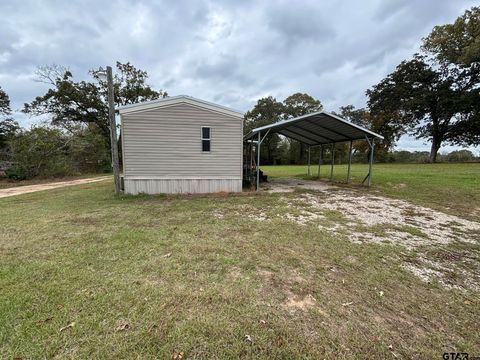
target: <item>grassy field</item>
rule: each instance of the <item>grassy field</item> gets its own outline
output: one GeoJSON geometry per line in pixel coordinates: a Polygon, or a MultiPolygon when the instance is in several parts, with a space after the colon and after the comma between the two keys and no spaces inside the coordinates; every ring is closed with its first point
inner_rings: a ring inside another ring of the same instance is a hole
{"type": "MultiPolygon", "coordinates": [[[[418,204],[427,206],[450,213],[466,215],[480,221],[480,214],[475,212],[480,203],[480,163],[472,163],[470,164],[375,164],[373,170],[373,191],[377,190],[386,196],[410,200],[418,204]]],[[[311,167],[312,177],[307,177],[307,166],[262,166],[262,170],[271,178],[292,177],[302,179],[318,179],[318,165],[311,167]]],[[[353,164],[351,170],[352,184],[360,184],[368,172],[368,166],[363,164],[353,164]]],[[[335,165],[333,180],[339,182],[345,182],[347,173],[347,165],[335,165]]],[[[324,164],[321,168],[321,179],[330,180],[330,166],[324,164]]]]}
{"type": "MultiPolygon", "coordinates": [[[[479,337],[480,300],[478,290],[446,288],[437,282],[425,283],[404,269],[402,263],[415,261],[419,253],[394,244],[355,244],[343,234],[320,229],[315,221],[300,225],[283,216],[292,211],[286,204],[295,203],[304,192],[198,196],[114,196],[109,181],[0,199],[0,358],[176,358],[181,354],[183,358],[398,358],[440,358],[444,352],[464,351],[480,356],[479,337]]],[[[361,193],[382,192],[388,195],[446,207],[462,198],[471,205],[479,197],[478,178],[479,166],[389,166],[377,165],[373,189],[355,189],[361,193]],[[433,194],[433,201],[417,193],[424,190],[433,194]]],[[[457,243],[430,249],[442,255],[468,253],[468,264],[480,262],[480,247],[478,243],[457,243]]],[[[270,176],[302,176],[303,167],[264,168],[270,176]]],[[[348,223],[339,212],[329,211],[323,221],[348,223]]],[[[360,179],[362,167],[354,166],[354,177],[360,179]]]]}

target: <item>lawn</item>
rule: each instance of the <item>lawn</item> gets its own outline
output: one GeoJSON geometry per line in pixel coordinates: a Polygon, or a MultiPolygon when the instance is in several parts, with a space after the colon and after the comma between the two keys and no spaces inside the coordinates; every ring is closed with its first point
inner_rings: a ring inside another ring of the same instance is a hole
{"type": "MultiPolygon", "coordinates": [[[[350,240],[346,231],[331,231],[320,225],[329,224],[361,229],[337,211],[324,211],[303,225],[290,219],[307,211],[314,212],[311,206],[300,201],[304,197],[323,199],[328,195],[302,190],[291,193],[245,193],[236,195],[184,196],[114,196],[111,182],[107,181],[0,199],[0,358],[181,358],[383,358],[442,358],[443,352],[460,351],[480,356],[479,331],[480,305],[478,288],[447,286],[439,281],[425,282],[405,269],[405,264],[416,264],[421,253],[459,265],[462,269],[480,275],[480,241],[461,242],[464,233],[459,233],[459,241],[431,247],[408,249],[395,243],[355,243],[350,240]]],[[[425,189],[434,195],[433,205],[447,207],[459,197],[479,199],[478,166],[390,166],[376,165],[373,188],[347,188],[352,197],[388,195],[424,204],[430,202],[415,192],[425,189]],[[423,176],[422,169],[429,169],[430,176],[423,176]]],[[[270,176],[302,176],[302,167],[265,168],[270,176]]],[[[428,235],[402,224],[407,231],[420,237],[428,235]]],[[[354,166],[354,177],[360,179],[362,168],[354,166]]],[[[455,285],[460,271],[447,280],[455,285]]]]}

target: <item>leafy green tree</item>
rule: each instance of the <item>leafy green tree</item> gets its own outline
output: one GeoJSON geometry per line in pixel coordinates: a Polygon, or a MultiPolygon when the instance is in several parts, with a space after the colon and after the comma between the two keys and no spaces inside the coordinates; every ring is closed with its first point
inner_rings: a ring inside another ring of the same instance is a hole
{"type": "MultiPolygon", "coordinates": [[[[48,83],[51,87],[44,95],[36,97],[30,104],[25,104],[23,112],[33,115],[41,115],[46,114],[51,116],[52,125],[61,125],[67,127],[80,123],[96,126],[107,140],[110,136],[109,131],[107,95],[107,85],[105,81],[100,81],[97,74],[93,70],[89,72],[95,81],[74,81],[73,75],[68,69],[56,65],[40,67],[37,73],[40,82],[48,83]]],[[[148,78],[147,72],[137,69],[129,63],[123,64],[118,61],[116,65],[117,71],[114,77],[115,101],[116,106],[129,104],[147,100],[152,100],[167,96],[166,92],[153,90],[146,82],[148,78]]]]}
{"type": "MultiPolygon", "coordinates": [[[[376,157],[381,161],[390,161],[390,156],[389,151],[391,150],[400,137],[405,132],[403,126],[395,121],[396,117],[394,113],[390,115],[383,110],[376,113],[369,112],[369,109],[363,108],[356,109],[353,105],[349,105],[340,107],[340,111],[339,115],[343,118],[355,124],[363,127],[381,135],[385,138],[382,141],[376,140],[376,157]]],[[[356,152],[365,154],[368,161],[369,145],[364,141],[359,141],[354,143],[354,149],[356,152]]]]}
{"type": "MultiPolygon", "coordinates": [[[[281,120],[284,113],[284,107],[282,103],[278,101],[274,98],[270,96],[268,97],[259,99],[253,109],[249,111],[245,114],[244,125],[244,133],[246,134],[252,130],[252,129],[267,125],[281,120]]],[[[276,163],[277,157],[277,149],[280,142],[280,138],[277,134],[269,135],[262,144],[262,154],[261,163],[272,164],[276,163]]]]}
{"type": "Polygon", "coordinates": [[[286,98],[283,102],[285,107],[285,118],[291,118],[300,116],[305,115],[309,113],[320,111],[324,108],[320,101],[305,93],[296,93],[286,98]]]}
{"type": "Polygon", "coordinates": [[[408,163],[412,161],[412,153],[406,150],[400,150],[398,151],[394,151],[393,154],[394,162],[403,163],[408,163]]]}
{"type": "Polygon", "coordinates": [[[463,145],[479,145],[480,139],[480,8],[473,8],[457,19],[455,23],[435,27],[431,33],[422,43],[423,55],[416,54],[411,60],[401,62],[393,72],[367,92],[369,109],[372,114],[380,114],[392,116],[392,121],[417,137],[431,141],[430,162],[436,162],[438,151],[442,144],[463,145]]]}
{"type": "Polygon", "coordinates": [[[439,148],[444,143],[463,145],[473,144],[478,136],[475,132],[475,117],[470,116],[465,113],[466,102],[470,101],[468,91],[459,89],[456,74],[449,72],[447,67],[438,69],[431,64],[422,56],[416,55],[412,60],[403,62],[397,66],[396,70],[366,93],[369,97],[368,104],[371,112],[377,114],[396,114],[392,118],[395,124],[408,130],[418,138],[431,140],[430,162],[435,162],[439,148]]]}
{"type": "Polygon", "coordinates": [[[480,70],[480,11],[480,7],[474,7],[466,11],[462,16],[458,17],[453,24],[447,24],[439,26],[435,26],[431,33],[423,40],[422,49],[426,52],[435,56],[438,62],[451,65],[454,64],[469,72],[478,74],[480,70]]]}
{"type": "Polygon", "coordinates": [[[429,55],[442,67],[455,76],[455,87],[462,96],[456,104],[461,115],[461,122],[456,126],[455,145],[478,145],[480,141],[480,28],[480,7],[473,7],[456,19],[454,23],[435,27],[429,35],[423,41],[422,50],[429,55]]]}
{"type": "Polygon", "coordinates": [[[0,86],[0,159],[7,158],[7,154],[9,151],[8,146],[8,142],[20,129],[19,124],[10,117],[11,113],[10,100],[8,95],[0,86]]]}
{"type": "Polygon", "coordinates": [[[77,125],[69,135],[72,139],[67,149],[68,151],[68,156],[75,170],[80,173],[92,173],[111,172],[111,154],[104,138],[99,130],[94,126],[77,125]]]}
{"type": "MultiPolygon", "coordinates": [[[[320,101],[305,93],[296,93],[286,98],[283,102],[284,106],[284,119],[292,118],[308,114],[313,112],[320,111],[324,108],[320,101]]],[[[290,140],[290,150],[292,154],[297,154],[296,161],[301,164],[305,162],[305,152],[306,148],[304,144],[294,140],[290,140]]]]}
{"type": "MultiPolygon", "coordinates": [[[[307,114],[312,112],[319,111],[323,108],[320,101],[307,94],[300,93],[296,93],[286,98],[282,103],[271,96],[259,99],[257,103],[252,110],[246,113],[244,123],[244,133],[246,134],[254,128],[260,127],[266,125],[282,120],[307,114]]],[[[276,134],[268,136],[263,145],[265,149],[262,156],[261,162],[270,164],[279,163],[303,162],[305,157],[305,146],[297,141],[290,139],[285,140],[281,138],[276,134]],[[290,158],[294,155],[294,159],[290,158]]]]}
{"type": "Polygon", "coordinates": [[[8,152],[8,143],[10,139],[14,137],[17,132],[20,131],[20,127],[18,123],[11,118],[7,118],[0,120],[0,152],[8,152]]]}
{"type": "Polygon", "coordinates": [[[36,116],[46,114],[50,116],[52,125],[70,127],[80,123],[87,124],[93,124],[98,127],[105,137],[109,139],[108,108],[102,97],[102,92],[99,86],[92,82],[83,81],[74,82],[72,73],[68,70],[64,70],[63,74],[57,73],[51,73],[52,69],[48,68],[43,68],[39,70],[39,75],[42,79],[51,80],[51,87],[44,95],[36,97],[30,104],[25,104],[23,111],[28,114],[36,116]]]}
{"type": "Polygon", "coordinates": [[[105,143],[105,139],[97,127],[78,124],[66,131],[62,128],[43,125],[38,125],[19,131],[9,142],[11,149],[13,167],[7,170],[7,177],[20,180],[38,177],[44,178],[59,177],[84,173],[94,173],[110,171],[110,153],[105,143]]]}
{"type": "Polygon", "coordinates": [[[283,104],[271,96],[259,99],[255,105],[252,110],[248,111],[245,115],[244,124],[244,133],[246,134],[255,128],[263,126],[279,121],[282,117],[284,112],[284,108],[283,104]]]}
{"type": "Polygon", "coordinates": [[[67,148],[72,139],[59,129],[42,126],[34,126],[29,130],[24,130],[17,134],[10,142],[12,154],[13,167],[7,170],[7,175],[11,178],[21,180],[36,177],[56,177],[75,174],[75,170],[69,161],[67,154],[67,148]]]}
{"type": "MultiPolygon", "coordinates": [[[[136,68],[128,62],[124,64],[118,62],[116,63],[117,73],[113,75],[114,91],[114,101],[116,106],[121,106],[145,101],[154,100],[168,95],[167,92],[161,90],[157,91],[147,84],[148,76],[147,72],[136,68]]],[[[91,70],[90,73],[98,83],[100,86],[102,97],[106,104],[107,92],[108,90],[106,81],[99,78],[96,71],[91,70]]]]}
{"type": "Polygon", "coordinates": [[[446,160],[450,162],[468,162],[475,161],[475,155],[469,150],[464,150],[466,149],[462,150],[458,150],[450,152],[446,157],[446,160]]]}
{"type": "Polygon", "coordinates": [[[277,164],[282,164],[282,165],[286,164],[290,164],[291,160],[290,146],[290,142],[288,138],[281,138],[278,145],[276,150],[277,156],[277,164]]]}
{"type": "Polygon", "coordinates": [[[0,115],[5,115],[3,116],[9,115],[11,114],[10,101],[8,94],[0,87],[0,115]]]}

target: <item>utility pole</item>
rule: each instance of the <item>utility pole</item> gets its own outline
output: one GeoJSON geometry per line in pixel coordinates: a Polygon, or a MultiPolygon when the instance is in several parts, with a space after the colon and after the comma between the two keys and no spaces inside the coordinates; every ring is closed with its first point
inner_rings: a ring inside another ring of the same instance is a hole
{"type": "Polygon", "coordinates": [[[113,81],[112,68],[109,66],[107,66],[106,70],[108,90],[108,102],[109,114],[110,136],[111,144],[112,162],[112,166],[114,175],[115,193],[120,193],[121,191],[119,161],[118,147],[117,140],[117,132],[115,116],[114,99],[114,92],[113,81]]]}

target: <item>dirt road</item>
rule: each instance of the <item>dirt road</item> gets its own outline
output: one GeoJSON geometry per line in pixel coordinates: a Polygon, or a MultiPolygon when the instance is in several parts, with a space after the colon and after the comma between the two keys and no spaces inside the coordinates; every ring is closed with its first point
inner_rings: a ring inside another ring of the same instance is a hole
{"type": "Polygon", "coordinates": [[[40,191],[52,189],[69,186],[76,185],[91,183],[96,182],[103,181],[113,178],[110,176],[103,176],[101,177],[87,178],[67,181],[63,181],[48,183],[33,185],[20,186],[3,189],[0,189],[0,198],[8,197],[22,194],[40,191]]]}

